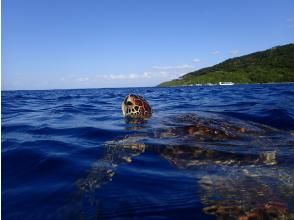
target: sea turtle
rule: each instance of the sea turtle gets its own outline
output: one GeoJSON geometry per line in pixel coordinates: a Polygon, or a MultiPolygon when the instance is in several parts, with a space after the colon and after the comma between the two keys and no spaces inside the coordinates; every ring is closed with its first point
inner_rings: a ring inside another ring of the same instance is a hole
{"type": "Polygon", "coordinates": [[[148,102],[141,96],[133,94],[129,94],[124,100],[122,103],[122,108],[123,116],[129,118],[138,118],[147,119],[151,117],[152,115],[152,109],[148,102]]]}
{"type": "Polygon", "coordinates": [[[291,169],[285,170],[282,168],[275,166],[264,166],[258,165],[253,167],[251,166],[232,167],[226,173],[226,169],[222,174],[204,175],[198,182],[202,189],[200,194],[201,200],[204,206],[203,211],[207,214],[215,215],[220,219],[238,219],[242,220],[257,219],[293,219],[294,217],[293,207],[294,185],[294,174],[291,169]]]}
{"type": "MultiPolygon", "coordinates": [[[[155,152],[179,169],[191,169],[208,166],[217,166],[231,174],[232,167],[236,170],[233,177],[224,177],[206,176],[199,178],[198,184],[204,187],[203,203],[205,207],[204,212],[226,218],[235,219],[235,217],[240,217],[240,219],[248,219],[256,212],[268,213],[270,208],[277,209],[275,215],[286,216],[291,212],[286,212],[284,206],[274,205],[281,203],[274,201],[265,201],[255,209],[250,206],[241,205],[242,201],[247,204],[246,196],[254,198],[254,194],[260,192],[268,193],[270,186],[268,186],[262,177],[266,175],[261,170],[266,170],[267,173],[280,180],[287,179],[287,181],[280,183],[281,189],[279,192],[292,187],[294,182],[294,177],[286,171],[280,170],[276,173],[274,169],[262,169],[268,166],[273,167],[279,163],[276,148],[261,147],[264,145],[274,145],[273,141],[275,137],[276,130],[267,126],[251,123],[247,123],[208,118],[199,116],[195,113],[191,113],[169,118],[162,122],[162,128],[152,129],[137,127],[142,130],[137,134],[128,135],[119,140],[112,140],[105,143],[105,152],[103,157],[95,162],[92,167],[87,176],[78,180],[77,185],[81,192],[89,192],[94,191],[112,180],[117,166],[122,164],[131,163],[134,157],[138,156],[146,151],[155,152]],[[245,143],[249,146],[260,146],[258,150],[253,154],[238,152],[235,148],[222,150],[221,143],[224,141],[232,141],[245,143]],[[239,194],[238,189],[242,188],[246,190],[246,184],[251,187],[253,182],[257,191],[253,190],[251,194],[239,194]],[[209,198],[215,196],[228,198],[229,204],[222,204],[218,201],[213,201],[209,198]],[[240,195],[244,197],[244,200],[238,200],[240,195]],[[152,143],[155,139],[157,144],[152,143]],[[269,139],[267,134],[271,134],[269,139]],[[161,145],[159,140],[163,140],[161,145]]],[[[143,124],[152,117],[153,112],[151,106],[142,96],[131,94],[124,99],[122,106],[122,112],[127,122],[135,126],[139,124],[143,124]]]]}

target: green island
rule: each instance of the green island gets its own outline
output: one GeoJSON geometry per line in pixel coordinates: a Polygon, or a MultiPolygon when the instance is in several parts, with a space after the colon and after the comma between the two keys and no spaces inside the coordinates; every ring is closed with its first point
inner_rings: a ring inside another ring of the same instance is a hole
{"type": "Polygon", "coordinates": [[[162,83],[158,86],[184,86],[189,85],[212,84],[218,84],[221,82],[230,82],[240,84],[263,83],[273,83],[294,82],[294,43],[281,46],[277,46],[267,50],[253,53],[246,55],[229,59],[216,65],[188,73],[177,79],[162,83]]]}

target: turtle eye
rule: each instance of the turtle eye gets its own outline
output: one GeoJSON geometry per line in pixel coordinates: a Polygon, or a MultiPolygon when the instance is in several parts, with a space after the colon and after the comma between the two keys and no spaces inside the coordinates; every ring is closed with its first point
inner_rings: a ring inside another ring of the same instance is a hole
{"type": "Polygon", "coordinates": [[[127,105],[132,105],[134,104],[130,101],[127,101],[127,105]]]}

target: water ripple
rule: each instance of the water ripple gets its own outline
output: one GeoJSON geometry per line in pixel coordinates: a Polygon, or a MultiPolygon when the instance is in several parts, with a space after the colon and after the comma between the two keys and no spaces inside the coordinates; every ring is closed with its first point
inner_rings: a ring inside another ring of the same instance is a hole
{"type": "Polygon", "coordinates": [[[3,219],[188,219],[243,218],[250,216],[266,218],[270,214],[291,219],[294,215],[294,165],[293,161],[294,149],[294,84],[285,85],[244,85],[227,87],[215,86],[164,88],[136,88],[34,91],[18,91],[2,92],[2,197],[3,219]],[[136,93],[144,96],[154,108],[154,116],[147,123],[138,124],[126,123],[121,114],[121,102],[128,93],[136,93]]]}

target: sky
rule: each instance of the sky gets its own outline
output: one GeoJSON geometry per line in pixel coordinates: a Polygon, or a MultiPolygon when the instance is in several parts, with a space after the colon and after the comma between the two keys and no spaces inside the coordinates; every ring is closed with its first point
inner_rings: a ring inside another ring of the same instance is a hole
{"type": "Polygon", "coordinates": [[[244,1],[228,0],[218,1],[214,0],[24,0],[2,0],[2,90],[39,89],[100,88],[154,86],[164,81],[176,78],[184,74],[198,69],[216,64],[230,58],[294,42],[294,0],[248,0],[244,1]]]}

